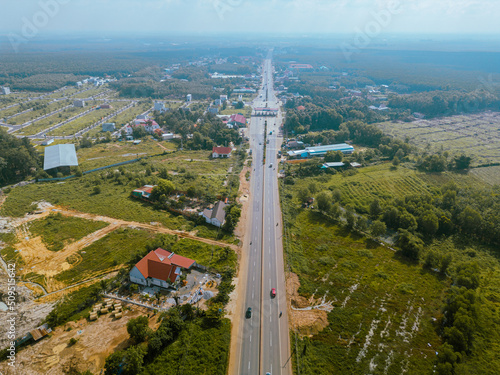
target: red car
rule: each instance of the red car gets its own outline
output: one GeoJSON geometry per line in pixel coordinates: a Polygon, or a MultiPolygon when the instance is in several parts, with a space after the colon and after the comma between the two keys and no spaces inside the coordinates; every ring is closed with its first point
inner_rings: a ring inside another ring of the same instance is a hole
{"type": "Polygon", "coordinates": [[[271,296],[273,299],[276,295],[276,290],[277,289],[273,288],[271,290],[271,296]]]}

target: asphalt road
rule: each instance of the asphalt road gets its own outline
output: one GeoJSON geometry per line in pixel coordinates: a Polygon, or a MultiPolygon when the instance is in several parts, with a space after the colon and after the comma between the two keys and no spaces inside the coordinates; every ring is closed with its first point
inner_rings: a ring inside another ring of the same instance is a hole
{"type": "MultiPolygon", "coordinates": [[[[281,237],[282,230],[277,177],[278,166],[277,152],[280,148],[279,126],[281,122],[281,114],[277,117],[252,117],[249,133],[250,143],[254,158],[251,182],[252,201],[249,223],[251,227],[250,238],[247,244],[249,252],[245,302],[245,312],[248,306],[252,308],[252,316],[248,319],[242,315],[242,327],[239,345],[240,354],[239,375],[273,374],[292,374],[289,358],[289,341],[285,283],[281,237]],[[276,298],[271,297],[271,288],[276,288],[277,294],[276,298]],[[266,153],[264,161],[264,145],[266,153]]],[[[263,66],[263,84],[258,97],[253,103],[254,107],[263,107],[278,108],[279,104],[275,97],[273,86],[273,71],[271,59],[267,58],[263,66]]]]}

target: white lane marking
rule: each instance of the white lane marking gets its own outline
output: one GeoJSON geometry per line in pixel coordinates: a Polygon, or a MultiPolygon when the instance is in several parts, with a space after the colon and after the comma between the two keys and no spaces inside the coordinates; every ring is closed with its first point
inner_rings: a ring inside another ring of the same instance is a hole
{"type": "Polygon", "coordinates": [[[255,274],[253,277],[253,281],[255,281],[255,274]]]}
{"type": "Polygon", "coordinates": [[[250,343],[252,340],[252,335],[250,335],[250,343]]]}
{"type": "Polygon", "coordinates": [[[255,267],[256,263],[255,260],[253,264],[255,267]]]}
{"type": "Polygon", "coordinates": [[[272,348],[272,336],[270,332],[270,345],[272,348]]]}
{"type": "Polygon", "coordinates": [[[251,362],[249,360],[248,366],[248,370],[250,370],[250,366],[251,362]]]}
{"type": "Polygon", "coordinates": [[[254,299],[254,291],[252,291],[252,299],[254,299]]]}

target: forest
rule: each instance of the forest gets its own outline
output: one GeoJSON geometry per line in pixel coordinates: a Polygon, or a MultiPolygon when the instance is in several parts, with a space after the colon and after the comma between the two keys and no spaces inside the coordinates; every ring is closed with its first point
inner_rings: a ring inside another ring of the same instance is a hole
{"type": "Polygon", "coordinates": [[[3,186],[21,181],[30,176],[34,175],[41,166],[41,159],[38,153],[31,144],[28,138],[23,138],[19,139],[9,134],[2,128],[0,128],[0,186],[3,186]]]}

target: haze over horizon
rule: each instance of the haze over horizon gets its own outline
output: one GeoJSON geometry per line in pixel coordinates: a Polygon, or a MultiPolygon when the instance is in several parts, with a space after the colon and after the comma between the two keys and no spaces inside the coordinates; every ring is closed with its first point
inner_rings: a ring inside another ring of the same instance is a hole
{"type": "Polygon", "coordinates": [[[37,25],[37,36],[53,33],[90,33],[115,34],[119,33],[134,34],[160,33],[195,34],[225,33],[229,35],[244,33],[296,34],[305,33],[354,33],[364,30],[380,33],[459,34],[500,34],[500,24],[497,19],[500,9],[500,2],[493,0],[445,0],[437,2],[430,0],[251,0],[107,0],[103,1],[87,0],[28,0],[16,2],[1,0],[0,32],[22,35],[24,26],[30,22],[37,25]]]}

